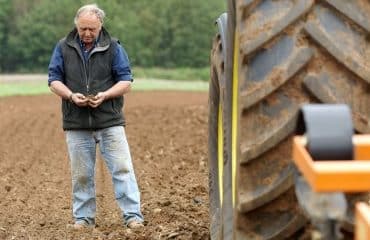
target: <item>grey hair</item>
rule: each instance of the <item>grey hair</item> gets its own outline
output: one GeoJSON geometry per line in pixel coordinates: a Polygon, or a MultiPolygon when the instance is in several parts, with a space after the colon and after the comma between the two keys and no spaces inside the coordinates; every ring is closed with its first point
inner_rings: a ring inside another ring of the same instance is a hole
{"type": "Polygon", "coordinates": [[[98,4],[89,4],[83,6],[79,9],[78,10],[75,16],[74,20],[75,26],[77,23],[77,21],[80,16],[85,13],[95,14],[102,24],[103,24],[105,16],[105,14],[104,10],[100,9],[97,5],[98,4]]]}

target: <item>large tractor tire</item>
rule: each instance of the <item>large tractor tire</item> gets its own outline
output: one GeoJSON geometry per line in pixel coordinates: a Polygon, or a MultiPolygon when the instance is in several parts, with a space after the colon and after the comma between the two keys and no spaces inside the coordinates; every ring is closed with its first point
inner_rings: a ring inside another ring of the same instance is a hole
{"type": "MultiPolygon", "coordinates": [[[[211,56],[211,66],[209,132],[209,142],[211,239],[299,239],[309,222],[300,209],[293,188],[293,175],[294,169],[291,159],[291,138],[294,133],[299,107],[306,103],[345,103],[351,107],[355,130],[360,133],[370,133],[370,45],[368,36],[370,32],[370,2],[363,0],[247,0],[241,1],[229,0],[228,7],[227,28],[222,30],[214,40],[211,56]]],[[[353,231],[353,210],[350,206],[347,218],[343,225],[344,230],[353,231]]],[[[351,207],[359,199],[368,201],[368,194],[347,195],[351,207]]],[[[219,19],[218,24],[224,21],[219,19]]]]}

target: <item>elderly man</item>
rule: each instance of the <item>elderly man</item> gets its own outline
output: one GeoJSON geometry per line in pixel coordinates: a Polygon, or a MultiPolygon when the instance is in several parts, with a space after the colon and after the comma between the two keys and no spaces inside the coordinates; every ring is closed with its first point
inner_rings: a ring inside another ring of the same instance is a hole
{"type": "Polygon", "coordinates": [[[138,228],[143,227],[143,217],[140,210],[140,194],[136,180],[124,128],[125,123],[122,111],[123,103],[123,95],[129,92],[132,78],[128,57],[125,51],[118,41],[110,37],[106,29],[102,26],[105,15],[104,11],[99,8],[94,4],[82,6],[77,12],[75,18],[75,28],[64,38],[57,43],[50,61],[48,83],[52,92],[61,97],[62,101],[63,127],[65,132],[71,166],[74,223],[73,228],[78,229],[95,226],[96,203],[94,177],[95,173],[96,147],[99,143],[99,148],[112,177],[114,188],[115,196],[123,213],[123,218],[128,228],[138,228]]]}

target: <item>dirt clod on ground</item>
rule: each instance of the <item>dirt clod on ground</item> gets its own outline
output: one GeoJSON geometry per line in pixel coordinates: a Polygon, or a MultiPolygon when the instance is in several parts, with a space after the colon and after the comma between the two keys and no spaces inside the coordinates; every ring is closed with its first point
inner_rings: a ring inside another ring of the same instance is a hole
{"type": "Polygon", "coordinates": [[[142,195],[142,210],[145,217],[145,229],[131,230],[124,227],[120,211],[114,198],[110,175],[98,153],[96,167],[97,227],[92,230],[75,232],[65,227],[72,223],[70,170],[64,135],[62,128],[59,98],[53,95],[0,98],[0,239],[209,239],[208,200],[207,137],[207,93],[166,92],[133,92],[126,96],[124,110],[127,124],[126,129],[136,175],[142,195]]]}

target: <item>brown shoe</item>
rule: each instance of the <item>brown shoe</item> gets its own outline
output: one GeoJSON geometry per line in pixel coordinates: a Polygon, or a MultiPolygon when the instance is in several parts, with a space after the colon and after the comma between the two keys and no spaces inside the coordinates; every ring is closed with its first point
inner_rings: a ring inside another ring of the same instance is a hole
{"type": "Polygon", "coordinates": [[[133,221],[130,221],[127,225],[128,228],[132,229],[136,229],[143,228],[144,226],[142,223],[136,220],[131,220],[133,221]]]}

